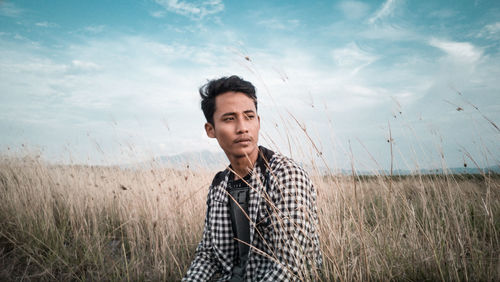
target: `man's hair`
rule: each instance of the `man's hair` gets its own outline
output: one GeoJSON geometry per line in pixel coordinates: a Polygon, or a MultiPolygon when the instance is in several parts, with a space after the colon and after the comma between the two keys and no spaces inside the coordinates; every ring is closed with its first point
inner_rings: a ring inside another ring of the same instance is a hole
{"type": "Polygon", "coordinates": [[[227,92],[240,92],[246,95],[254,101],[255,107],[257,111],[257,98],[255,88],[250,82],[246,81],[239,77],[235,75],[228,77],[222,77],[218,79],[214,79],[209,81],[198,90],[202,99],[201,104],[201,108],[203,112],[208,123],[214,124],[213,116],[216,110],[215,107],[215,100],[217,96],[223,94],[227,92]]]}

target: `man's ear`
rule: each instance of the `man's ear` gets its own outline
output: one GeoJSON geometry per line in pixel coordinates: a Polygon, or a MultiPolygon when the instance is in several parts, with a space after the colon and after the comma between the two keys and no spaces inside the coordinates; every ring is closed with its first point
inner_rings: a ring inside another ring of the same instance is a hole
{"type": "Polygon", "coordinates": [[[215,131],[214,127],[211,123],[207,122],[206,124],[205,122],[205,129],[207,136],[211,138],[215,138],[215,131]]]}

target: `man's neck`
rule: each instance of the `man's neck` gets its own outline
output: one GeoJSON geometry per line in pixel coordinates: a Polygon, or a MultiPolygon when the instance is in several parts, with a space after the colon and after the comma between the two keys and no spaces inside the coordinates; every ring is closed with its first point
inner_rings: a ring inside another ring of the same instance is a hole
{"type": "Polygon", "coordinates": [[[244,178],[253,168],[258,158],[258,156],[259,150],[257,149],[249,155],[238,158],[230,159],[231,166],[234,173],[235,174],[234,179],[235,180],[242,178],[244,178]]]}

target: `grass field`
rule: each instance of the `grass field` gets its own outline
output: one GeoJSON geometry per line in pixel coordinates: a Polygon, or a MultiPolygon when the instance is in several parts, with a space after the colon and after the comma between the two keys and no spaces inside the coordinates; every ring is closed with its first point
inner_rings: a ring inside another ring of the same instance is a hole
{"type": "MultiPolygon", "coordinates": [[[[0,160],[0,281],[38,280],[116,280],[130,281],[147,280],[178,281],[187,270],[201,236],[207,190],[213,176],[211,172],[166,169],[153,165],[146,169],[128,169],[116,167],[68,166],[50,165],[34,158],[9,158],[0,160]]],[[[500,280],[500,176],[489,174],[466,176],[448,174],[393,177],[378,175],[368,177],[315,175],[311,174],[318,192],[321,245],[324,261],[322,280],[331,281],[402,280],[418,281],[427,280],[500,280]]]]}

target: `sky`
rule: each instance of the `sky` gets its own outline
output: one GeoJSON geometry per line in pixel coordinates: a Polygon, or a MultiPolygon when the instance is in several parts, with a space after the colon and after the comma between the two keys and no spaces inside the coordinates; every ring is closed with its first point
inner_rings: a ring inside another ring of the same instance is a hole
{"type": "Polygon", "coordinates": [[[234,74],[252,82],[257,88],[261,121],[260,143],[305,163],[312,162],[331,168],[387,169],[391,166],[402,169],[478,166],[483,167],[500,165],[500,29],[500,1],[416,1],[404,0],[358,1],[229,1],[225,0],[51,1],[0,1],[0,153],[8,155],[35,154],[51,162],[98,164],[127,163],[189,152],[220,152],[217,142],[205,135],[198,88],[211,79],[234,74]]]}

